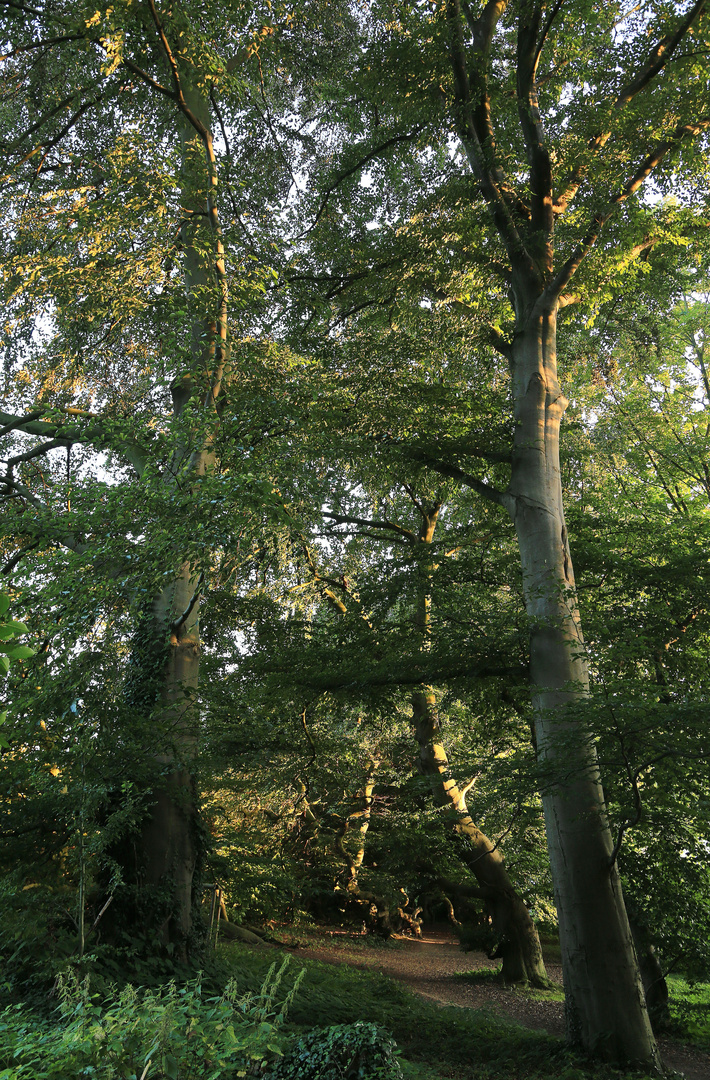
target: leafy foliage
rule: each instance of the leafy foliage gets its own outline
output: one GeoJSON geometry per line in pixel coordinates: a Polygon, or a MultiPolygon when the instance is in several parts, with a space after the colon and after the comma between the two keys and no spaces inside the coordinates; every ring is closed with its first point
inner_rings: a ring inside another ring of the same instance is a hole
{"type": "Polygon", "coordinates": [[[710,984],[698,982],[694,983],[677,976],[670,976],[668,981],[671,995],[671,1012],[672,1030],[674,1034],[706,1050],[710,1050],[710,984]]]}
{"type": "Polygon", "coordinates": [[[204,997],[199,979],[177,987],[174,982],[156,991],[135,989],[128,984],[112,1004],[104,1005],[91,993],[88,975],[81,983],[72,973],[58,980],[60,1020],[41,1024],[19,1005],[6,1009],[0,1020],[0,1062],[5,1070],[0,1075],[20,1078],[99,1077],[106,1080],[117,1077],[166,1077],[172,1080],[218,1080],[228,1069],[238,1076],[245,1076],[250,1066],[281,1053],[285,1016],[304,972],[300,972],[289,991],[279,1003],[277,993],[289,958],[285,958],[277,972],[275,964],[269,969],[258,993],[240,992],[235,980],[230,980],[220,997],[204,997]]]}
{"type": "Polygon", "coordinates": [[[271,1074],[274,1080],[340,1080],[343,1076],[351,1080],[401,1080],[402,1073],[395,1055],[397,1046],[387,1032],[372,1024],[359,1021],[349,1025],[336,1025],[326,1028],[317,1028],[300,1038],[285,1057],[279,1062],[271,1074]]]}

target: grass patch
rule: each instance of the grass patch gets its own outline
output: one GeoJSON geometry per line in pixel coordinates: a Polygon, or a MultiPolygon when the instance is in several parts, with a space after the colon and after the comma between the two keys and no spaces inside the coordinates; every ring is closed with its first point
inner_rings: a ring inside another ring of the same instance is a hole
{"type": "Polygon", "coordinates": [[[299,927],[291,928],[283,926],[274,931],[269,939],[285,947],[293,948],[298,947],[337,952],[347,950],[371,951],[376,950],[390,951],[404,948],[407,943],[397,938],[383,938],[368,934],[363,934],[358,930],[336,927],[299,927]]]}
{"type": "Polygon", "coordinates": [[[561,964],[561,951],[559,938],[556,934],[542,933],[540,939],[544,962],[547,964],[561,964]]]}
{"type": "MultiPolygon", "coordinates": [[[[561,1040],[504,1020],[486,1010],[439,1006],[422,999],[394,980],[377,973],[293,957],[289,978],[294,978],[302,963],[307,971],[289,1011],[288,1022],[295,1030],[360,1021],[379,1023],[393,1035],[402,1053],[405,1080],[537,1080],[617,1080],[622,1074],[605,1067],[595,1069],[568,1052],[561,1040]]],[[[226,975],[234,975],[244,991],[258,986],[274,957],[271,951],[260,953],[232,943],[220,947],[217,961],[226,975]]]]}
{"type": "Polygon", "coordinates": [[[546,989],[527,987],[529,988],[522,987],[516,988],[528,998],[532,1000],[540,1001],[563,1002],[565,998],[563,986],[559,984],[554,984],[546,989]]]}

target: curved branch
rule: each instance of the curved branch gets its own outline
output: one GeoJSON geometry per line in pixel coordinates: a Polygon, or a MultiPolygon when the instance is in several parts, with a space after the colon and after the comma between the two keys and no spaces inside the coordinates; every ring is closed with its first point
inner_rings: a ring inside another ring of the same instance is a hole
{"type": "Polygon", "coordinates": [[[526,16],[529,7],[521,5],[517,39],[517,85],[518,115],[525,143],[530,171],[531,209],[531,226],[540,238],[537,246],[543,246],[543,250],[538,252],[542,257],[546,272],[552,271],[552,236],[554,224],[552,197],[552,167],[549,153],[546,147],[535,82],[539,51],[537,43],[541,10],[539,4],[530,5],[530,14],[526,16]]]}
{"type": "Polygon", "coordinates": [[[541,53],[555,19],[559,13],[566,0],[556,0],[551,9],[540,34],[536,47],[533,60],[533,70],[537,73],[541,53]]]}
{"type": "Polygon", "coordinates": [[[416,535],[411,531],[395,523],[388,521],[378,521],[337,514],[326,511],[322,511],[323,516],[330,519],[336,524],[353,524],[362,526],[367,528],[371,528],[391,530],[403,536],[411,541],[416,541],[416,535]]]}
{"type": "MultiPolygon", "coordinates": [[[[496,174],[495,157],[495,141],[490,119],[490,105],[483,70],[478,73],[477,86],[477,107],[474,115],[473,107],[474,95],[470,84],[461,17],[460,0],[448,0],[447,17],[449,28],[451,62],[456,90],[456,108],[459,131],[470,165],[492,214],[497,228],[508,249],[517,253],[523,250],[522,242],[498,183],[494,178],[496,174]]],[[[489,14],[485,24],[485,33],[479,36],[478,23],[473,23],[482,68],[484,65],[495,23],[493,16],[497,7],[502,11],[503,5],[489,4],[486,9],[489,14]]]]}
{"type": "Polygon", "coordinates": [[[205,578],[204,572],[201,572],[196,586],[191,599],[185,611],[175,620],[170,624],[170,633],[176,633],[180,628],[188,619],[200,597],[205,578]]]}
{"type": "Polygon", "coordinates": [[[696,0],[683,19],[675,33],[667,35],[658,43],[647,59],[646,63],[633,80],[624,87],[617,97],[615,104],[615,109],[620,109],[626,105],[661,71],[693,24],[698,19],[705,9],[707,0],[696,0]]]}
{"type": "MultiPolygon", "coordinates": [[[[696,0],[674,34],[665,36],[650,54],[644,66],[634,79],[619,92],[614,104],[615,110],[620,110],[632,101],[634,97],[657,76],[671,58],[679,44],[705,9],[707,0],[696,0]]],[[[611,135],[611,130],[605,130],[594,136],[588,143],[588,157],[586,163],[580,164],[571,171],[564,183],[563,189],[554,203],[554,212],[558,215],[564,213],[586,175],[594,156],[605,146],[611,135]]]]}
{"type": "Polygon", "coordinates": [[[441,461],[432,457],[424,451],[409,449],[409,456],[420,463],[443,475],[456,480],[480,494],[489,501],[502,506],[506,505],[504,493],[492,486],[482,481],[455,465],[441,461]]]}
{"type": "Polygon", "coordinates": [[[319,207],[312,223],[305,231],[297,235],[294,239],[301,239],[309,234],[316,226],[327,206],[329,198],[341,183],[382,153],[401,142],[413,141],[424,129],[424,125],[418,125],[414,131],[399,135],[393,136],[377,146],[363,157],[354,165],[338,175],[335,181],[326,188],[319,207]]]}
{"type": "MultiPolygon", "coordinates": [[[[0,412],[0,424],[4,425],[0,432],[0,436],[15,431],[57,440],[57,445],[70,446],[79,443],[103,446],[124,457],[140,477],[147,463],[147,455],[138,442],[116,439],[116,434],[110,423],[106,431],[103,426],[103,418],[98,414],[77,409],[67,408],[63,410],[70,416],[90,421],[85,430],[66,427],[63,423],[50,420],[42,421],[37,418],[53,410],[49,408],[30,412],[23,418],[0,412]]],[[[44,448],[49,449],[49,443],[44,448]]]]}
{"type": "Polygon", "coordinates": [[[26,452],[7,459],[7,465],[8,471],[11,475],[14,466],[23,462],[31,460],[59,447],[71,447],[73,441],[65,439],[54,439],[34,448],[26,452]]]}
{"type": "Polygon", "coordinates": [[[18,136],[14,142],[5,148],[5,153],[10,153],[19,148],[26,139],[32,134],[40,129],[50,120],[56,115],[65,109],[73,102],[77,95],[76,91],[61,99],[57,105],[42,116],[33,124],[18,136]]]}
{"type": "Polygon", "coordinates": [[[20,430],[26,433],[35,434],[47,434],[48,430],[45,424],[35,424],[36,421],[45,414],[45,409],[39,409],[31,412],[23,417],[12,417],[8,414],[0,412],[0,422],[3,426],[0,430],[0,438],[14,430],[20,430]],[[34,429],[29,426],[34,424],[34,429]]]}
{"type": "Polygon", "coordinates": [[[73,34],[61,35],[24,45],[17,46],[8,53],[0,56],[0,62],[14,57],[22,53],[29,52],[41,48],[48,48],[53,45],[68,41],[86,40],[86,35],[81,33],[73,34]]]}
{"type": "Polygon", "coordinates": [[[131,60],[123,58],[122,63],[126,67],[132,72],[139,77],[148,85],[173,101],[177,100],[176,94],[169,90],[156,80],[147,72],[131,60]]]}

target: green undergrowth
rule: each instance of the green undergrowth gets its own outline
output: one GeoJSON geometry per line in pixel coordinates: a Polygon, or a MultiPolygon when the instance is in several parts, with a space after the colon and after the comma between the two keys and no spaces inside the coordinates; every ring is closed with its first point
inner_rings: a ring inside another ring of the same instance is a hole
{"type": "Polygon", "coordinates": [[[120,989],[91,993],[90,983],[71,976],[52,1005],[53,1013],[41,1015],[17,1003],[0,1014],[0,1080],[166,1080],[234,1080],[245,1075],[286,1080],[311,1080],[311,1063],[354,1046],[363,1061],[375,1062],[377,1068],[358,1069],[358,1080],[395,1080],[401,1071],[404,1080],[620,1080],[622,1074],[605,1067],[595,1067],[567,1052],[562,1041],[507,1021],[486,1010],[441,1006],[417,996],[396,981],[376,972],[291,957],[290,962],[276,949],[253,950],[233,942],[220,946],[201,979],[146,990],[120,989]],[[391,1034],[398,1048],[397,1056],[388,1040],[391,1034]]]}
{"type": "MultiPolygon", "coordinates": [[[[568,1052],[561,1040],[506,1021],[486,1010],[441,1006],[422,999],[397,982],[381,974],[340,965],[301,960],[295,956],[290,978],[303,963],[306,973],[289,1010],[288,1023],[292,1030],[364,1021],[378,1024],[390,1032],[401,1050],[404,1080],[486,1080],[492,1078],[515,1080],[614,1080],[622,1074],[606,1068],[592,1068],[568,1052]]],[[[258,986],[272,954],[247,950],[230,943],[219,950],[217,964],[225,976],[235,976],[242,987],[258,986]]]]}
{"type": "Polygon", "coordinates": [[[561,949],[558,935],[554,933],[540,933],[540,941],[545,964],[561,964],[561,949]]]}
{"type": "Polygon", "coordinates": [[[72,970],[57,979],[55,1014],[50,1020],[17,1003],[0,1012],[0,1080],[181,1080],[216,1080],[262,1074],[262,1068],[280,1060],[289,1040],[282,1031],[288,1007],[298,991],[302,971],[282,985],[289,958],[270,965],[253,992],[239,985],[239,978],[231,977],[217,997],[206,992],[200,976],[178,986],[174,981],[155,989],[135,988],[129,984],[107,996],[92,992],[90,975],[80,981],[72,970]]]}
{"type": "Polygon", "coordinates": [[[710,983],[690,983],[681,976],[671,975],[667,977],[669,993],[669,1004],[671,1016],[672,1032],[676,1037],[686,1040],[706,1051],[710,1051],[710,983]]]}

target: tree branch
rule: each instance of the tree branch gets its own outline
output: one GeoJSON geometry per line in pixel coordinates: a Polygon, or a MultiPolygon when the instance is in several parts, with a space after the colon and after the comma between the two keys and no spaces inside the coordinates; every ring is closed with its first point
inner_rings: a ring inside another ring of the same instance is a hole
{"type": "Polygon", "coordinates": [[[23,462],[31,460],[44,454],[55,448],[71,446],[71,441],[63,439],[54,439],[22,454],[7,459],[7,465],[8,471],[11,475],[14,466],[23,462]]]}
{"type": "MultiPolygon", "coordinates": [[[[393,670],[390,662],[386,673],[366,672],[358,670],[357,674],[351,673],[319,679],[305,677],[299,678],[294,673],[292,668],[286,669],[300,684],[310,689],[321,691],[342,689],[355,686],[378,687],[419,685],[423,682],[431,683],[459,678],[526,678],[527,674],[523,669],[503,666],[483,666],[477,667],[473,664],[467,664],[464,659],[460,664],[442,665],[438,667],[432,663],[427,667],[418,668],[409,666],[399,671],[393,670]]],[[[269,666],[265,670],[279,673],[282,669],[269,666]]]]}
{"type": "Polygon", "coordinates": [[[384,529],[391,530],[405,537],[412,542],[416,541],[416,535],[411,531],[395,523],[387,521],[380,521],[365,519],[332,513],[327,511],[321,511],[323,516],[330,519],[336,524],[354,524],[369,528],[384,529]]]}
{"type": "Polygon", "coordinates": [[[43,424],[35,425],[33,430],[29,426],[45,414],[45,409],[40,409],[32,412],[23,417],[12,417],[8,414],[0,412],[0,422],[4,425],[0,430],[0,438],[14,430],[21,430],[26,433],[46,435],[48,432],[47,426],[43,424]]]}
{"type": "Polygon", "coordinates": [[[710,128],[710,118],[704,118],[693,123],[679,124],[671,137],[660,142],[653,151],[648,154],[635,173],[623,187],[620,192],[609,201],[605,210],[596,214],[584,237],[547,287],[536,306],[536,312],[540,304],[547,305],[554,303],[567,286],[583,259],[595,244],[604,226],[617,207],[638,191],[644,182],[666,157],[681,146],[686,139],[710,128]]]}
{"type": "MultiPolygon", "coordinates": [[[[614,104],[616,110],[622,109],[647,85],[657,76],[670,59],[678,45],[685,36],[692,25],[704,11],[707,0],[696,0],[674,34],[665,36],[650,54],[644,66],[634,79],[619,92],[614,104]]],[[[612,133],[608,130],[598,134],[591,139],[588,145],[589,157],[586,163],[578,165],[569,175],[560,194],[554,203],[554,212],[558,215],[564,213],[586,175],[593,156],[606,145],[612,133]]]]}
{"type": "Polygon", "coordinates": [[[305,537],[301,536],[301,542],[304,553],[315,582],[323,586],[323,593],[340,615],[347,615],[347,608],[343,601],[326,585],[331,584],[344,588],[344,591],[349,594],[347,587],[340,582],[335,582],[331,579],[321,577],[307,543],[305,537]]]}
{"type": "Polygon", "coordinates": [[[4,476],[0,476],[0,490],[4,488],[11,497],[14,491],[17,496],[23,498],[38,510],[46,513],[50,512],[49,507],[40,500],[23,484],[15,480],[13,476],[9,473],[4,476]]]}
{"type": "Polygon", "coordinates": [[[21,562],[24,557],[39,547],[39,541],[35,541],[22,548],[10,559],[4,564],[0,570],[0,574],[7,575],[11,573],[17,565],[21,562]]]}
{"type": "Polygon", "coordinates": [[[662,69],[670,58],[680,42],[685,36],[692,25],[704,11],[707,0],[696,0],[679,25],[675,33],[667,35],[659,42],[649,56],[644,66],[632,81],[626,85],[617,96],[614,107],[620,109],[630,102],[662,69]]]}
{"type": "Polygon", "coordinates": [[[43,126],[56,115],[68,107],[77,96],[76,91],[63,98],[55,107],[51,109],[17,137],[14,142],[5,148],[5,153],[9,154],[18,149],[27,138],[43,126]]]}
{"type": "Polygon", "coordinates": [[[505,7],[504,0],[491,1],[486,6],[479,20],[469,23],[474,33],[474,43],[477,55],[474,70],[476,86],[473,90],[470,81],[462,25],[460,0],[447,0],[447,19],[449,26],[450,54],[455,86],[455,116],[459,134],[471,168],[491,213],[497,230],[506,247],[511,258],[522,259],[530,272],[534,273],[534,265],[519,233],[511,212],[511,206],[515,206],[521,216],[530,216],[527,208],[508,191],[504,173],[496,159],[496,146],[490,111],[490,102],[487,84],[488,55],[495,26],[505,7]]]}
{"type": "Polygon", "coordinates": [[[310,226],[303,232],[297,235],[294,239],[301,239],[309,234],[316,226],[326,208],[330,196],[341,183],[386,150],[402,142],[413,141],[424,129],[424,125],[419,125],[411,132],[390,137],[369,152],[354,165],[338,175],[335,181],[326,188],[319,207],[314,219],[310,226]]]}
{"type": "Polygon", "coordinates": [[[511,343],[506,340],[500,332],[493,327],[489,327],[488,332],[489,341],[492,346],[507,359],[510,359],[512,351],[511,347],[511,343]]]}
{"type": "Polygon", "coordinates": [[[538,3],[530,5],[521,4],[517,40],[517,94],[519,119],[524,138],[530,171],[532,229],[539,237],[536,243],[542,245],[541,254],[545,272],[551,272],[553,260],[552,237],[554,222],[552,203],[552,171],[549,153],[546,147],[535,82],[537,65],[540,53],[537,41],[541,16],[541,7],[538,3]]]}
{"type": "Polygon", "coordinates": [[[438,473],[456,480],[475,491],[484,498],[498,505],[505,506],[505,501],[504,493],[480,480],[459,467],[455,465],[444,462],[432,457],[427,452],[409,448],[408,453],[411,458],[438,473]]]}
{"type": "Polygon", "coordinates": [[[533,68],[536,73],[538,66],[542,51],[554,21],[564,4],[566,0],[556,0],[550,11],[540,34],[536,47],[533,62],[533,68]]]}
{"type": "Polygon", "coordinates": [[[201,572],[190,602],[184,612],[175,620],[170,624],[170,632],[175,634],[187,620],[192,612],[201,594],[202,585],[204,584],[205,577],[204,572],[201,572]]]}
{"type": "Polygon", "coordinates": [[[51,421],[38,421],[37,418],[50,410],[33,411],[22,418],[0,412],[0,424],[4,425],[0,432],[0,436],[13,431],[44,437],[49,436],[65,446],[81,443],[103,446],[124,457],[140,477],[147,463],[147,455],[138,442],[120,441],[116,439],[115,431],[111,430],[109,435],[103,428],[103,419],[100,415],[82,410],[68,408],[64,410],[68,415],[91,421],[84,431],[68,428],[64,424],[51,421]]]}
{"type": "MultiPolygon", "coordinates": [[[[39,17],[45,17],[47,13],[29,6],[25,4],[21,3],[16,0],[0,0],[0,5],[4,7],[24,12],[39,17]]],[[[54,16],[56,20],[61,25],[66,25],[66,21],[54,16]]]]}
{"type": "Polygon", "coordinates": [[[563,214],[574,197],[587,173],[592,160],[595,154],[604,147],[610,136],[610,132],[602,132],[590,139],[587,145],[588,156],[587,161],[576,166],[568,175],[559,196],[553,200],[553,213],[558,216],[563,214]]]}
{"type": "MultiPolygon", "coordinates": [[[[209,139],[210,133],[206,127],[192,111],[188,105],[184,95],[178,65],[156,9],[154,0],[147,0],[151,15],[154,23],[169,66],[175,87],[175,91],[172,96],[177,102],[181,111],[191,125],[203,140],[209,139]]],[[[162,93],[167,92],[161,88],[162,93]]]]}
{"type": "Polygon", "coordinates": [[[32,51],[41,48],[47,48],[53,45],[68,41],[85,40],[87,35],[78,33],[57,36],[40,41],[18,46],[13,49],[8,53],[0,56],[0,62],[5,60],[10,59],[19,54],[32,51]]]}
{"type": "Polygon", "coordinates": [[[177,100],[176,94],[169,90],[156,80],[146,71],[129,59],[123,58],[122,62],[125,67],[143,80],[148,85],[173,101],[177,100]]]}

